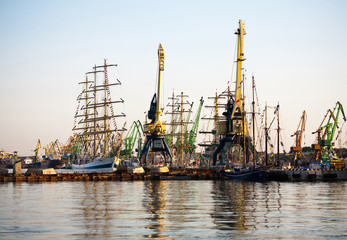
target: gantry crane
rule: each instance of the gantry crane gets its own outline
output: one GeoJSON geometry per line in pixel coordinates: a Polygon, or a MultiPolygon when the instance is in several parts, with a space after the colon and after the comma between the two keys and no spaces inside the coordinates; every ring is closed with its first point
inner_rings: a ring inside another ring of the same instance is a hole
{"type": "Polygon", "coordinates": [[[141,150],[141,137],[143,133],[143,130],[141,122],[139,120],[135,121],[134,121],[131,126],[127,133],[126,137],[123,140],[125,149],[121,150],[121,155],[122,155],[127,159],[129,159],[133,154],[133,150],[137,141],[139,142],[139,146],[138,147],[140,152],[141,150]]]}
{"type": "Polygon", "coordinates": [[[33,151],[35,152],[34,161],[34,163],[38,162],[39,158],[39,150],[41,147],[41,143],[39,138],[36,146],[36,147],[33,151]]]}
{"type": "Polygon", "coordinates": [[[304,110],[301,118],[300,119],[298,127],[296,131],[291,137],[295,136],[295,146],[291,147],[290,149],[293,153],[294,166],[298,159],[306,159],[302,152],[302,146],[301,146],[303,134],[305,130],[305,127],[307,119],[307,115],[305,110],[304,110]]]}
{"type": "Polygon", "coordinates": [[[0,156],[1,160],[4,160],[13,158],[15,155],[15,151],[14,153],[10,152],[6,152],[3,148],[0,152],[0,156]]]}
{"type": "Polygon", "coordinates": [[[311,158],[311,160],[315,160],[316,161],[322,157],[323,153],[323,149],[320,144],[320,141],[325,138],[327,132],[327,128],[325,128],[323,134],[322,133],[322,127],[328,115],[329,115],[329,122],[331,118],[334,122],[335,121],[335,117],[331,109],[328,109],[321,123],[318,128],[315,132],[312,132],[312,134],[317,134],[317,142],[311,145],[311,148],[315,151],[311,158]]]}
{"type": "Polygon", "coordinates": [[[66,156],[67,155],[73,155],[74,153],[74,147],[76,144],[76,142],[78,138],[78,134],[76,133],[73,134],[73,135],[69,137],[65,144],[63,145],[61,151],[62,149],[62,155],[66,156]]]}
{"type": "Polygon", "coordinates": [[[339,102],[337,102],[333,111],[333,116],[335,116],[335,118],[334,122],[330,122],[331,118],[330,117],[328,123],[324,126],[321,127],[321,131],[322,130],[326,129],[326,138],[321,140],[320,141],[320,145],[324,150],[323,149],[322,163],[326,163],[328,159],[328,157],[330,161],[335,153],[333,149],[334,143],[333,144],[333,140],[335,133],[337,127],[338,129],[338,120],[340,112],[342,112],[344,122],[346,119],[342,104],[339,102]]]}
{"type": "MultiPolygon", "coordinates": [[[[219,121],[217,127],[217,134],[221,136],[219,144],[217,148],[213,154],[213,165],[216,165],[218,156],[223,150],[227,143],[232,144],[241,144],[245,149],[246,142],[245,144],[248,127],[247,123],[245,120],[245,114],[243,105],[244,101],[242,91],[242,63],[245,59],[243,49],[243,39],[245,34],[244,25],[241,19],[239,22],[239,27],[235,33],[238,37],[237,60],[236,82],[235,91],[235,98],[232,97],[230,90],[228,90],[228,99],[227,103],[226,110],[223,114],[227,120],[223,121],[219,121]]],[[[220,162],[222,165],[226,163],[221,154],[220,162]]],[[[246,160],[246,156],[244,155],[244,162],[246,160]]],[[[248,152],[244,149],[244,154],[248,152]]]]}
{"type": "Polygon", "coordinates": [[[140,156],[140,161],[142,165],[147,165],[148,152],[162,152],[164,159],[165,163],[172,163],[172,156],[170,151],[164,139],[164,134],[166,131],[166,124],[162,123],[160,120],[161,111],[160,107],[161,99],[161,74],[164,69],[164,61],[165,59],[164,54],[164,50],[161,44],[159,44],[158,53],[159,68],[158,79],[157,94],[154,94],[150,105],[150,109],[148,112],[148,118],[152,121],[149,123],[144,123],[144,132],[146,135],[146,141],[143,149],[140,156]]]}
{"type": "Polygon", "coordinates": [[[193,153],[195,151],[196,145],[195,147],[195,142],[197,135],[198,128],[199,124],[202,107],[204,102],[203,97],[201,97],[200,102],[193,126],[189,133],[189,149],[189,153],[193,153]]]}
{"type": "Polygon", "coordinates": [[[60,143],[58,139],[54,140],[56,141],[49,143],[45,148],[44,146],[45,151],[45,155],[44,157],[48,159],[60,159],[61,157],[61,148],[60,143]]]}

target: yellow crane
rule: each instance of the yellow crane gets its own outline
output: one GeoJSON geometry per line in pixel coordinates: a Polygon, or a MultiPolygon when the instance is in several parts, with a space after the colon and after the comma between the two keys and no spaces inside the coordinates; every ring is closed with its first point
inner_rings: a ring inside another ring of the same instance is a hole
{"type": "Polygon", "coordinates": [[[41,147],[41,143],[39,138],[35,149],[34,150],[35,155],[34,158],[34,163],[38,161],[39,159],[39,150],[41,147]]]}
{"type": "Polygon", "coordinates": [[[144,132],[146,135],[146,141],[143,149],[140,156],[140,160],[143,165],[147,165],[148,152],[161,152],[163,155],[165,163],[172,163],[172,158],[171,153],[164,139],[164,135],[163,135],[166,131],[166,125],[160,121],[161,109],[160,110],[161,102],[161,81],[162,71],[164,71],[164,60],[165,62],[164,50],[161,44],[159,44],[158,51],[158,60],[159,64],[158,75],[158,80],[157,93],[153,97],[150,105],[150,109],[147,116],[150,121],[152,122],[148,123],[146,122],[144,125],[144,132]]]}
{"type": "Polygon", "coordinates": [[[3,160],[12,158],[14,155],[14,153],[8,152],[6,152],[3,148],[0,152],[0,158],[3,160]]]}
{"type": "Polygon", "coordinates": [[[300,119],[298,127],[296,131],[291,137],[295,136],[295,146],[291,147],[291,151],[293,152],[293,156],[294,164],[297,159],[306,159],[302,152],[302,146],[301,146],[303,134],[305,130],[305,127],[307,119],[307,115],[305,110],[304,110],[301,118],[300,119]]]}
{"type": "Polygon", "coordinates": [[[61,151],[62,149],[62,154],[64,155],[68,154],[72,155],[74,151],[73,152],[73,148],[76,142],[77,138],[77,134],[75,132],[73,135],[69,137],[65,144],[63,145],[61,151]]]}
{"type": "MultiPolygon", "coordinates": [[[[228,85],[228,101],[226,107],[226,111],[222,113],[225,117],[225,121],[219,121],[217,125],[217,135],[221,135],[221,139],[218,146],[213,154],[213,165],[216,165],[218,157],[220,155],[220,162],[223,166],[225,164],[225,160],[222,153],[225,146],[229,144],[238,144],[243,145],[243,149],[249,142],[248,138],[246,141],[246,136],[248,133],[248,125],[245,120],[244,103],[242,89],[244,78],[242,71],[242,64],[245,59],[243,49],[243,40],[246,33],[244,29],[244,23],[239,19],[239,27],[235,33],[238,37],[237,58],[236,84],[235,87],[235,96],[233,97],[230,90],[230,88],[228,85]]],[[[244,161],[246,161],[246,156],[244,155],[244,161]]],[[[244,149],[244,154],[248,151],[244,149]]]]}
{"type": "Polygon", "coordinates": [[[49,143],[46,147],[42,147],[45,149],[45,158],[50,159],[60,159],[61,157],[61,145],[58,139],[54,140],[56,141],[49,143]]]}

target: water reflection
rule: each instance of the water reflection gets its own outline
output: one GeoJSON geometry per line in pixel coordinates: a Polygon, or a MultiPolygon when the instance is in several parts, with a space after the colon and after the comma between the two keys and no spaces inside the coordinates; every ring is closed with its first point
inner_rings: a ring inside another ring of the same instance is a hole
{"type": "MultiPolygon", "coordinates": [[[[278,214],[278,216],[281,216],[282,212],[282,201],[281,186],[281,182],[275,182],[274,184],[276,188],[275,189],[277,194],[277,198],[275,198],[275,200],[277,204],[277,209],[276,207],[278,214]]],[[[278,217],[277,220],[277,228],[280,228],[282,221],[281,222],[281,217],[278,217]]]]}
{"type": "Polygon", "coordinates": [[[264,215],[264,226],[265,228],[269,228],[269,218],[268,218],[270,210],[269,205],[269,185],[267,184],[265,184],[265,188],[264,191],[265,189],[264,199],[265,209],[263,217],[264,215]]]}
{"type": "Polygon", "coordinates": [[[283,201],[281,191],[281,183],[277,182],[269,183],[259,183],[228,181],[215,181],[213,185],[212,194],[215,204],[213,212],[211,214],[217,229],[224,232],[229,231],[240,235],[235,235],[241,237],[245,230],[260,229],[280,228],[281,224],[281,217],[283,201]]]}
{"type": "Polygon", "coordinates": [[[0,184],[0,191],[4,197],[0,199],[0,239],[116,239],[146,239],[150,238],[189,239],[197,238],[212,239],[246,238],[251,239],[307,239],[318,238],[327,239],[346,238],[347,191],[347,182],[296,183],[286,182],[251,183],[227,181],[142,181],[140,182],[72,182],[38,183],[8,183],[0,184]]]}
{"type": "Polygon", "coordinates": [[[246,206],[246,197],[249,193],[247,190],[247,183],[242,182],[228,181],[214,181],[212,191],[213,198],[217,204],[215,205],[215,209],[211,214],[217,229],[222,230],[243,230],[247,229],[246,224],[246,218],[245,214],[246,206]]]}
{"type": "Polygon", "coordinates": [[[168,237],[162,233],[165,231],[165,218],[164,211],[167,206],[167,199],[166,195],[167,189],[167,181],[146,181],[144,184],[144,193],[145,195],[142,200],[143,202],[143,206],[147,209],[150,214],[148,224],[146,228],[151,229],[153,233],[151,234],[143,235],[146,237],[155,238],[164,237],[168,237]]]}
{"type": "Polygon", "coordinates": [[[83,182],[81,192],[83,197],[78,197],[81,201],[78,208],[82,211],[77,213],[77,219],[81,220],[81,224],[84,225],[84,231],[83,238],[87,238],[104,237],[111,235],[110,223],[114,216],[110,212],[110,199],[109,186],[108,182],[83,182]],[[83,216],[79,216],[80,213],[83,216]]]}

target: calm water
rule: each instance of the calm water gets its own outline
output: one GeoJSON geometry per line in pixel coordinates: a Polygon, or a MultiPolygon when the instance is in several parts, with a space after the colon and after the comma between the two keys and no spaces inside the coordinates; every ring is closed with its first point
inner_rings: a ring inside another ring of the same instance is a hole
{"type": "Polygon", "coordinates": [[[121,238],[125,239],[148,238],[180,239],[201,238],[284,239],[307,238],[305,239],[347,238],[347,182],[285,183],[281,182],[251,183],[224,181],[141,181],[137,182],[67,182],[45,183],[0,183],[0,239],[106,239],[121,238]]]}

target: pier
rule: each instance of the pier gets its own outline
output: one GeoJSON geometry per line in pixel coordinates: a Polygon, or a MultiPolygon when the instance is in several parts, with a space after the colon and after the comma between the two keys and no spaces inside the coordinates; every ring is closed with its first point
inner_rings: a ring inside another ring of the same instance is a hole
{"type": "Polygon", "coordinates": [[[344,169],[335,170],[325,169],[288,169],[286,170],[274,169],[269,172],[268,180],[281,181],[320,181],[343,180],[347,180],[347,171],[344,169]]]}
{"type": "Polygon", "coordinates": [[[27,173],[22,174],[4,173],[0,174],[0,182],[46,182],[69,181],[132,181],[155,180],[213,180],[224,179],[224,170],[216,169],[183,169],[173,168],[167,173],[152,173],[149,169],[145,168],[145,173],[140,174],[136,173],[128,173],[126,169],[119,169],[112,173],[73,173],[41,174],[36,173],[26,174],[27,173]]]}
{"type": "MultiPolygon", "coordinates": [[[[63,172],[59,172],[55,174],[46,174],[34,172],[28,174],[26,173],[19,174],[7,173],[7,171],[0,171],[0,182],[47,182],[70,181],[133,181],[156,180],[221,180],[226,179],[224,169],[218,169],[208,168],[204,169],[192,168],[188,168],[184,169],[180,168],[170,168],[170,171],[166,173],[152,173],[149,168],[144,168],[145,172],[140,174],[138,173],[128,173],[126,168],[122,168],[112,173],[85,173],[63,172]]],[[[309,170],[289,169],[287,170],[273,169],[268,171],[268,181],[288,181],[292,182],[299,181],[326,181],[347,180],[347,172],[345,169],[337,170],[309,170]]]]}

